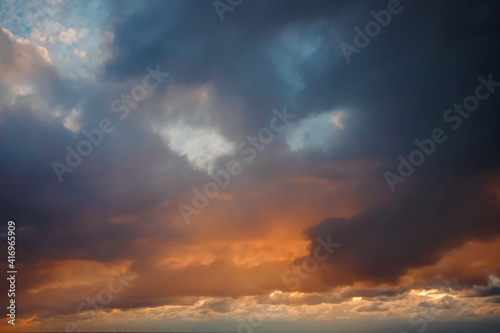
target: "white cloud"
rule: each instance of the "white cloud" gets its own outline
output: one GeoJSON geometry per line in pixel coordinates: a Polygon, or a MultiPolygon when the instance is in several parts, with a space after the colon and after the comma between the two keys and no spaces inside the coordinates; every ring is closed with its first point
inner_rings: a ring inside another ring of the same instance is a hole
{"type": "Polygon", "coordinates": [[[59,33],[59,38],[62,42],[67,44],[72,43],[74,43],[77,39],[78,34],[77,33],[73,28],[70,28],[68,29],[59,33]]]}
{"type": "Polygon", "coordinates": [[[74,50],[74,54],[75,54],[81,58],[82,58],[82,59],[86,57],[87,54],[85,53],[87,52],[81,51],[75,48],[74,50]]]}
{"type": "Polygon", "coordinates": [[[236,148],[234,144],[228,141],[219,134],[217,130],[208,128],[198,128],[188,125],[181,121],[175,125],[166,128],[159,132],[172,151],[182,156],[185,156],[195,169],[212,173],[216,161],[219,157],[224,156],[233,155],[236,148]]]}
{"type": "Polygon", "coordinates": [[[76,110],[77,109],[72,109],[70,113],[70,114],[63,118],[62,123],[65,128],[69,130],[75,134],[79,133],[79,132],[81,128],[81,123],[79,122],[80,116],[80,111],[76,110]]]}
{"type": "Polygon", "coordinates": [[[340,134],[345,127],[344,120],[344,111],[331,111],[309,116],[296,123],[292,129],[288,130],[287,137],[287,143],[291,150],[295,152],[305,150],[311,151],[316,150],[326,151],[333,147],[338,146],[340,134]]]}

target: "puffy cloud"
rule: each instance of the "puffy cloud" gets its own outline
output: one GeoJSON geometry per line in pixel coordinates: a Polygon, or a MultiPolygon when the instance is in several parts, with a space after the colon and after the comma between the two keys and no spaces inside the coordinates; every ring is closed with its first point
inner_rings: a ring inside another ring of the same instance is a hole
{"type": "Polygon", "coordinates": [[[18,82],[30,83],[30,81],[37,72],[43,69],[44,66],[51,64],[51,59],[46,48],[41,47],[27,40],[19,39],[14,37],[11,32],[2,27],[0,33],[0,44],[1,48],[0,57],[0,71],[3,81],[18,82]]]}
{"type": "Polygon", "coordinates": [[[61,31],[59,35],[59,39],[64,43],[74,43],[77,39],[77,33],[74,28],[69,28],[65,31],[61,31]]]}

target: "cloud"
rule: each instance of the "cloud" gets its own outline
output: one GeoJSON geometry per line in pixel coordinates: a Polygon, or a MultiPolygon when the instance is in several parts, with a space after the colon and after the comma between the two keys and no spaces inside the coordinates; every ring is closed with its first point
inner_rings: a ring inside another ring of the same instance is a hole
{"type": "Polygon", "coordinates": [[[205,306],[211,310],[218,313],[226,313],[230,312],[232,308],[231,305],[231,301],[226,299],[222,299],[222,300],[213,301],[209,301],[203,304],[205,306]]]}
{"type": "Polygon", "coordinates": [[[62,42],[67,44],[72,43],[74,43],[77,39],[77,31],[72,28],[68,28],[68,29],[59,33],[59,38],[62,42]]]}
{"type": "Polygon", "coordinates": [[[472,290],[470,290],[467,294],[468,297],[485,297],[496,296],[500,295],[500,287],[498,286],[490,286],[488,287],[477,287],[472,290]]]}
{"type": "Polygon", "coordinates": [[[360,297],[364,298],[387,297],[396,297],[402,295],[407,292],[411,288],[400,286],[402,287],[390,288],[382,288],[364,289],[348,288],[347,290],[343,290],[340,297],[345,298],[360,297]]]}
{"type": "Polygon", "coordinates": [[[302,151],[300,150],[312,151],[317,150],[326,152],[330,149],[339,145],[340,133],[344,128],[343,116],[345,112],[341,111],[333,111],[329,112],[325,112],[317,115],[311,115],[303,119],[295,125],[289,132],[287,136],[287,143],[292,151],[302,151]]]}
{"type": "Polygon", "coordinates": [[[375,302],[377,303],[373,303],[365,305],[361,305],[353,309],[353,311],[358,312],[369,312],[367,313],[374,312],[384,312],[390,310],[386,307],[382,307],[383,303],[379,302],[375,302]]]}
{"type": "MultiPolygon", "coordinates": [[[[18,258],[20,266],[29,267],[30,275],[23,275],[19,301],[25,306],[22,316],[49,319],[75,314],[77,304],[103,286],[111,268],[123,268],[138,273],[137,279],[100,314],[106,317],[145,314],[177,318],[232,315],[247,297],[253,298],[240,313],[254,305],[270,306],[270,294],[277,290],[287,291],[281,275],[314,251],[318,237],[328,235],[343,246],[302,283],[299,291],[283,296],[278,318],[316,318],[394,311],[390,302],[404,302],[417,283],[426,289],[458,276],[471,296],[468,302],[482,302],[477,315],[496,315],[497,286],[487,285],[490,274],[498,276],[500,160],[498,154],[498,95],[492,95],[458,132],[450,132],[448,141],[392,196],[381,176],[384,170],[397,168],[397,156],[413,150],[413,139],[427,137],[430,130],[442,124],[441,114],[475,88],[476,76],[491,73],[499,81],[498,5],[491,1],[413,3],[349,65],[345,63],[338,43],[353,39],[354,27],[363,24],[371,11],[386,7],[388,1],[247,1],[221,23],[210,1],[125,2],[89,3],[93,17],[81,17],[83,3],[68,4],[64,13],[47,23],[45,31],[0,30],[0,150],[4,163],[0,164],[0,207],[6,218],[21,221],[20,238],[27,254],[18,258]],[[187,229],[176,207],[212,179],[206,171],[232,157],[235,145],[269,124],[272,108],[284,105],[297,117],[290,132],[276,138],[198,217],[187,229]],[[110,118],[117,129],[59,185],[50,164],[65,159],[66,146],[73,147],[104,118],[110,118]],[[170,72],[172,80],[160,87],[122,122],[111,109],[111,104],[143,81],[146,65],[170,72]],[[350,303],[353,296],[368,304],[350,303]]],[[[443,297],[443,309],[458,310],[463,299],[450,295],[443,297]]]]}
{"type": "Polygon", "coordinates": [[[20,81],[28,82],[35,74],[46,66],[51,64],[51,59],[46,49],[30,42],[28,40],[16,39],[11,32],[2,27],[0,33],[0,43],[1,47],[0,60],[0,72],[2,75],[2,80],[12,80],[13,82],[20,81]]]}
{"type": "Polygon", "coordinates": [[[212,174],[217,159],[222,156],[234,155],[236,148],[234,144],[224,139],[216,130],[212,129],[195,128],[185,124],[180,123],[161,130],[161,135],[172,150],[182,156],[186,156],[190,163],[198,170],[202,170],[212,174]]]}
{"type": "Polygon", "coordinates": [[[459,247],[467,240],[474,239],[488,240],[497,235],[500,231],[494,221],[500,219],[500,205],[499,198],[485,190],[483,185],[472,183],[459,189],[456,182],[446,183],[442,180],[426,184],[422,180],[420,186],[411,189],[388,205],[364,211],[349,219],[327,219],[307,230],[306,234],[312,243],[311,250],[316,246],[316,239],[322,235],[331,235],[333,241],[344,244],[348,240],[352,240],[346,251],[340,251],[328,259],[324,276],[325,280],[332,285],[342,285],[361,280],[377,283],[387,282],[395,283],[410,269],[436,263],[446,251],[459,247]],[[471,224],[472,219],[477,222],[471,224]]]}

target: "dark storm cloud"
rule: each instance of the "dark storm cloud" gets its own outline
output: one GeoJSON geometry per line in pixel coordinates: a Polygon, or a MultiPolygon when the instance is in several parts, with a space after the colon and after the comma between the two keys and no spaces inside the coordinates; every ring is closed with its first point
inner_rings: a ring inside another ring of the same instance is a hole
{"type": "Polygon", "coordinates": [[[491,299],[490,300],[489,302],[497,304],[500,304],[500,297],[496,297],[491,299]]]}
{"type": "Polygon", "coordinates": [[[500,202],[497,196],[483,190],[481,185],[466,185],[463,179],[460,183],[455,182],[446,186],[439,185],[432,180],[428,182],[422,180],[419,188],[411,188],[404,197],[397,198],[390,204],[367,210],[349,219],[326,219],[305,233],[312,242],[311,249],[315,247],[317,238],[324,235],[331,235],[333,241],[342,243],[343,249],[327,260],[328,266],[323,272],[325,281],[333,285],[341,285],[361,280],[378,283],[387,282],[396,282],[408,269],[436,263],[446,251],[460,246],[468,240],[477,239],[484,240],[494,238],[500,231],[500,227],[497,222],[500,218],[500,202]]]}
{"type": "MultiPolygon", "coordinates": [[[[152,227],[153,223],[138,225],[111,224],[109,220],[115,215],[138,214],[167,200],[181,188],[188,189],[181,179],[194,178],[198,176],[188,169],[184,160],[167,149],[162,140],[141,126],[134,125],[134,116],[130,116],[130,122],[120,124],[110,108],[111,101],[130,89],[136,82],[129,82],[109,88],[103,84],[63,78],[43,55],[43,51],[30,43],[16,41],[3,31],[0,31],[1,56],[2,63],[0,69],[4,75],[0,79],[0,149],[2,156],[0,167],[0,211],[9,219],[22,222],[19,231],[28,254],[21,252],[18,258],[19,262],[35,262],[41,259],[52,260],[74,258],[108,261],[131,257],[137,237],[154,234],[168,239],[173,232],[168,228],[152,227]],[[74,147],[84,138],[81,133],[75,135],[61,125],[61,118],[69,114],[73,108],[81,108],[82,112],[80,119],[83,129],[93,130],[104,117],[112,119],[116,129],[111,135],[105,136],[101,145],[95,147],[88,157],[59,183],[51,165],[53,161],[64,162],[67,154],[66,146],[74,147]],[[25,96],[15,96],[10,90],[15,82],[30,84],[34,92],[25,96]],[[173,172],[167,170],[176,170],[177,178],[165,177],[173,172]],[[56,108],[60,114],[56,118],[53,114],[56,108]]],[[[142,217],[155,221],[156,217],[144,215],[142,217]]]]}
{"type": "Polygon", "coordinates": [[[175,185],[153,179],[141,162],[170,165],[176,161],[176,157],[164,149],[162,143],[149,139],[140,132],[119,140],[111,138],[99,147],[60,184],[57,180],[51,166],[52,160],[64,160],[66,144],[74,147],[81,138],[54,124],[40,122],[27,111],[4,109],[1,136],[6,139],[0,141],[0,148],[7,163],[0,164],[0,171],[3,186],[0,195],[0,205],[2,212],[12,220],[22,221],[23,244],[29,251],[29,256],[20,255],[19,260],[58,259],[77,258],[81,259],[112,260],[130,257],[135,240],[147,234],[159,234],[159,230],[148,223],[140,225],[110,224],[108,219],[117,214],[134,214],[161,202],[175,191],[175,185]],[[135,162],[128,154],[123,154],[125,150],[136,151],[135,162]],[[160,186],[155,192],[149,188],[154,182],[160,186]],[[142,184],[138,180],[138,176],[142,177],[142,184]],[[91,239],[93,246],[87,246],[91,239]]]}
{"type": "MultiPolygon", "coordinates": [[[[159,63],[170,71],[175,83],[183,85],[197,85],[209,82],[216,82],[219,95],[226,97],[236,105],[241,103],[246,112],[246,121],[250,128],[262,126],[262,122],[266,120],[272,108],[290,102],[290,84],[285,82],[277,71],[277,63],[271,59],[271,52],[279,50],[279,62],[286,54],[287,50],[281,50],[277,38],[287,28],[297,25],[299,33],[310,24],[339,15],[336,9],[345,6],[345,2],[318,1],[310,3],[299,1],[259,1],[247,2],[232,13],[235,16],[221,24],[211,2],[197,1],[171,1],[169,2],[150,2],[142,9],[122,20],[115,26],[115,42],[113,46],[114,57],[107,64],[107,73],[118,79],[132,75],[136,75],[142,71],[142,62],[159,63]]],[[[328,26],[320,27],[308,33],[312,37],[328,34],[328,26]]],[[[312,60],[323,62],[328,59],[316,57],[312,60]]],[[[291,68],[303,72],[308,68],[291,68]]]]}
{"type": "Polygon", "coordinates": [[[253,1],[247,3],[233,14],[235,18],[221,25],[211,2],[201,1],[176,1],[167,2],[159,1],[144,2],[143,7],[124,19],[118,21],[115,27],[115,42],[113,46],[115,57],[108,62],[107,69],[108,73],[117,77],[125,77],[138,74],[143,70],[137,59],[153,63],[161,63],[168,68],[172,68],[172,74],[181,82],[196,84],[215,79],[221,74],[230,75],[229,69],[234,66],[258,64],[260,59],[244,58],[246,52],[256,52],[251,50],[273,35],[289,25],[315,21],[335,15],[336,9],[346,2],[315,1],[308,3],[297,1],[253,1]],[[232,57],[233,63],[228,63],[228,57],[232,57]]]}
{"type": "MultiPolygon", "coordinates": [[[[498,11],[498,5],[491,1],[422,2],[410,3],[402,2],[404,9],[402,13],[392,18],[392,22],[348,66],[338,45],[343,41],[352,43],[354,26],[363,27],[371,18],[369,11],[387,8],[387,1],[311,1],[247,1],[229,14],[227,20],[220,22],[210,2],[194,1],[188,2],[150,2],[115,25],[114,57],[107,63],[107,73],[118,78],[139,74],[142,70],[142,60],[152,63],[158,63],[172,71],[174,83],[196,85],[214,81],[220,94],[242,102],[249,128],[261,125],[273,106],[286,104],[301,116],[311,112],[325,111],[338,106],[361,110],[353,114],[352,128],[348,129],[345,145],[338,150],[335,157],[367,156],[393,156],[408,147],[416,136],[425,135],[438,124],[443,111],[455,102],[460,102],[473,88],[475,78],[480,74],[499,73],[496,58],[500,50],[496,35],[497,25],[494,13],[498,11]],[[283,65],[296,50],[287,49],[280,38],[293,33],[306,38],[296,40],[299,44],[317,37],[322,39],[319,49],[306,61],[293,63],[291,70],[304,81],[304,89],[298,91],[280,74],[279,63],[272,61],[272,54],[278,54],[283,65]]],[[[472,139],[482,125],[493,131],[491,119],[498,119],[490,106],[461,135],[464,141],[472,139]]]]}
{"type": "Polygon", "coordinates": [[[465,294],[469,297],[482,297],[499,296],[500,294],[500,287],[496,286],[492,286],[488,287],[480,287],[470,290],[465,294]]]}
{"type": "MultiPolygon", "coordinates": [[[[342,144],[328,154],[310,154],[305,156],[311,164],[347,161],[375,161],[381,168],[366,176],[380,178],[383,172],[397,168],[397,156],[408,154],[415,148],[413,140],[429,137],[432,130],[443,125],[443,112],[475,91],[478,76],[492,73],[495,80],[500,81],[500,67],[495,59],[500,55],[500,45],[496,36],[498,25],[495,18],[500,6],[493,1],[419,2],[410,3],[402,2],[404,9],[359,55],[354,54],[352,64],[347,64],[339,47],[341,41],[352,43],[355,26],[363,27],[371,18],[370,11],[387,8],[387,1],[324,2],[278,1],[248,1],[229,14],[225,22],[220,22],[209,2],[152,2],[115,24],[114,57],[107,62],[106,73],[117,79],[136,75],[143,70],[137,59],[146,59],[152,63],[157,62],[172,72],[172,83],[193,86],[210,82],[215,84],[217,95],[241,106],[246,129],[235,126],[232,121],[222,119],[219,124],[227,137],[238,141],[263,126],[268,120],[270,110],[277,105],[288,105],[288,109],[299,117],[340,107],[346,110],[346,128],[342,135],[342,144]],[[295,42],[301,45],[317,37],[321,40],[319,48],[306,60],[294,62],[289,70],[302,79],[305,88],[298,89],[284,77],[278,66],[290,60],[286,56],[298,52],[282,41],[291,36],[303,36],[295,42]],[[279,61],[272,60],[277,53],[279,61]]],[[[438,183],[451,175],[467,178],[498,166],[498,144],[500,137],[495,124],[500,120],[499,93],[492,95],[470,119],[466,119],[459,131],[449,133],[449,139],[402,187],[418,182],[421,177],[431,177],[438,183]]],[[[283,158],[283,138],[268,150],[273,150],[272,156],[265,155],[249,167],[257,182],[288,173],[305,173],[304,169],[285,167],[297,162],[297,157],[283,158]]],[[[383,197],[387,188],[381,182],[380,187],[361,189],[374,198],[383,197]]],[[[324,173],[321,177],[338,180],[338,175],[324,173]]]]}
{"type": "MultiPolygon", "coordinates": [[[[175,237],[178,241],[184,236],[171,229],[168,224],[161,224],[155,214],[145,211],[169,199],[179,187],[186,187],[187,182],[181,183],[182,177],[189,178],[192,173],[185,166],[185,162],[165,149],[163,142],[150,136],[143,130],[131,127],[128,137],[122,133],[120,138],[110,137],[60,184],[57,180],[51,167],[52,160],[64,160],[66,144],[75,147],[81,137],[50,121],[41,121],[33,112],[16,104],[2,109],[0,128],[0,149],[2,156],[0,167],[0,210],[5,218],[1,228],[6,228],[7,220],[17,221],[17,238],[22,239],[16,259],[20,268],[29,267],[30,274],[20,276],[18,282],[22,289],[18,296],[22,298],[27,290],[41,284],[39,270],[53,261],[71,259],[93,260],[107,263],[148,255],[155,251],[154,239],[166,242],[175,237]],[[176,180],[166,177],[170,173],[166,171],[158,173],[149,165],[158,165],[180,171],[176,180]],[[137,223],[110,223],[116,215],[130,215],[137,223]],[[140,243],[144,239],[149,239],[149,244],[140,243]],[[156,178],[163,175],[162,181],[156,178]]],[[[50,309],[67,307],[48,306],[42,303],[48,313],[53,314],[50,309]]],[[[25,309],[42,305],[30,303],[25,309]]],[[[72,289],[77,298],[80,293],[72,289]]],[[[69,298],[61,296],[63,301],[69,298]]]]}
{"type": "MultiPolygon", "coordinates": [[[[361,111],[349,119],[356,128],[348,128],[342,146],[329,156],[320,157],[323,161],[355,158],[375,159],[383,163],[378,178],[385,169],[398,167],[397,155],[410,153],[415,148],[412,140],[427,138],[435,127],[443,126],[443,112],[473,93],[479,75],[487,76],[491,72],[495,81],[500,81],[500,69],[496,60],[500,54],[500,44],[495,36],[498,26],[494,14],[498,12],[498,5],[490,1],[476,2],[460,1],[440,3],[420,3],[408,8],[398,17],[349,65],[330,66],[325,62],[325,71],[315,76],[297,96],[295,107],[325,110],[338,104],[349,106],[361,111]]],[[[347,283],[360,277],[375,281],[395,281],[408,269],[436,262],[446,250],[460,246],[469,239],[486,239],[497,234],[499,230],[495,222],[499,217],[498,198],[488,190],[488,181],[477,180],[479,176],[487,172],[498,174],[499,159],[498,152],[499,133],[495,126],[500,118],[499,97],[497,93],[492,95],[470,119],[466,119],[458,132],[449,132],[449,141],[404,184],[398,198],[392,198],[390,204],[375,203],[376,207],[367,207],[357,216],[348,220],[326,220],[307,232],[313,244],[317,236],[331,234],[338,243],[351,242],[351,247],[330,259],[340,276],[325,276],[329,282],[342,281],[347,283]]],[[[354,35],[348,30],[367,21],[367,16],[342,27],[342,39],[354,35]]],[[[376,197],[386,191],[385,183],[380,182],[380,187],[366,189],[376,197]]],[[[258,71],[260,67],[249,61],[247,67],[258,71]]],[[[373,4],[368,8],[379,9],[384,8],[373,4]]],[[[284,83],[278,80],[277,89],[284,83]]],[[[245,10],[242,6],[237,12],[245,10]]]]}
{"type": "Polygon", "coordinates": [[[372,298],[383,297],[396,297],[400,296],[409,291],[410,287],[396,287],[398,288],[372,289],[357,289],[351,288],[342,292],[340,297],[348,299],[354,297],[372,298]]]}

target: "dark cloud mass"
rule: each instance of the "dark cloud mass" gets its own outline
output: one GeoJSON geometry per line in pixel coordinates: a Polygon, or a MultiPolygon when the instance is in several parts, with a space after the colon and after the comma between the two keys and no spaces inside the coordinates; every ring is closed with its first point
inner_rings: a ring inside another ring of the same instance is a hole
{"type": "Polygon", "coordinates": [[[340,251],[328,260],[333,266],[325,278],[332,283],[347,283],[360,279],[365,279],[377,282],[394,282],[410,268],[436,263],[446,251],[463,245],[465,241],[478,239],[483,240],[494,238],[499,233],[500,203],[497,195],[482,190],[480,185],[458,187],[456,182],[442,185],[444,179],[439,179],[430,184],[413,188],[410,193],[393,201],[388,205],[364,211],[350,219],[327,219],[307,231],[307,236],[312,242],[311,248],[315,247],[317,238],[330,234],[333,241],[343,244],[347,243],[348,250],[340,251]],[[356,239],[356,242],[350,243],[350,239],[356,239]]]}

